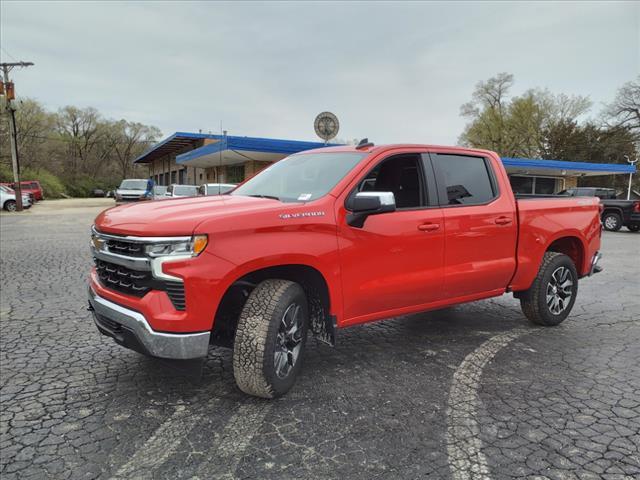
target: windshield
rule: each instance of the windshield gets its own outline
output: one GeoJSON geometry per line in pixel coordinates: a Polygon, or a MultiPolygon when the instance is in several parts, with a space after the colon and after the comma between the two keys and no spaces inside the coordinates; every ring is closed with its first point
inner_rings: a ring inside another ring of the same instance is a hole
{"type": "Polygon", "coordinates": [[[321,197],[328,193],[366,154],[353,152],[336,152],[334,153],[310,153],[293,155],[277,162],[264,170],[233,191],[230,195],[237,195],[275,198],[284,202],[311,201],[321,197]]]}
{"type": "Polygon", "coordinates": [[[123,180],[119,188],[123,190],[139,190],[146,191],[148,182],[147,180],[123,180]]]}

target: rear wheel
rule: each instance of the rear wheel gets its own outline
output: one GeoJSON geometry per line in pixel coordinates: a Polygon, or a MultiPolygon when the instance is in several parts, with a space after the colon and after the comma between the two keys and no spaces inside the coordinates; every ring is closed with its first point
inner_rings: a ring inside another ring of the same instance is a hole
{"type": "Polygon", "coordinates": [[[555,326],[565,320],[571,311],[575,302],[578,288],[578,278],[576,269],[571,259],[566,255],[555,252],[548,252],[544,255],[542,264],[536,277],[530,288],[520,296],[521,308],[526,317],[533,323],[545,326],[555,326]]]}
{"type": "Polygon", "coordinates": [[[251,292],[242,310],[237,326],[234,343],[233,362],[234,375],[238,386],[243,392],[263,398],[274,398],[284,394],[292,387],[301,368],[303,354],[305,349],[308,324],[308,305],[304,291],[299,284],[285,280],[270,279],[262,282],[251,292]]]}
{"type": "Polygon", "coordinates": [[[17,208],[16,206],[16,202],[13,200],[7,200],[4,205],[4,209],[11,212],[15,212],[17,208]]]}
{"type": "Polygon", "coordinates": [[[632,232],[636,232],[640,231],[640,224],[630,224],[632,225],[627,225],[628,230],[632,232]]]}
{"type": "Polygon", "coordinates": [[[608,212],[610,213],[605,213],[602,219],[603,224],[605,229],[609,231],[618,231],[622,226],[622,220],[621,216],[617,213],[613,212],[608,212]]]}

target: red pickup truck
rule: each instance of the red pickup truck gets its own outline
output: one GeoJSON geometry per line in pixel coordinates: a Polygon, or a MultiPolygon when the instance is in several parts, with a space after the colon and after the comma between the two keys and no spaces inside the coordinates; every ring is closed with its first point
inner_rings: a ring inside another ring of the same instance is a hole
{"type": "Polygon", "coordinates": [[[227,195],[139,203],[108,209],[96,218],[92,233],[92,248],[95,264],[90,274],[89,301],[98,330],[124,346],[155,357],[182,359],[205,358],[210,344],[232,347],[235,381],[244,392],[271,399],[290,390],[300,369],[308,331],[325,343],[334,344],[337,330],[362,323],[513,293],[527,318],[538,325],[557,325],[568,316],[576,300],[578,280],[599,271],[601,228],[598,198],[549,198],[516,200],[499,157],[491,151],[423,145],[376,145],[361,142],[358,146],[331,147],[299,153],[275,163],[227,195]]]}
{"type": "MultiPolygon", "coordinates": [[[[20,184],[21,193],[30,195],[36,201],[40,201],[44,199],[44,195],[43,190],[38,180],[32,180],[30,181],[21,181],[20,184]]],[[[0,185],[7,186],[15,190],[16,183],[1,183],[0,185]]]]}

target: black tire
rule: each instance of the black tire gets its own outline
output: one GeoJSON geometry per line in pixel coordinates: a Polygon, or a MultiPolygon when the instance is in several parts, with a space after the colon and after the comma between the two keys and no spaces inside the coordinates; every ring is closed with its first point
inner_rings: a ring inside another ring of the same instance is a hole
{"type": "Polygon", "coordinates": [[[539,271],[530,288],[520,296],[521,307],[524,314],[532,323],[544,326],[554,326],[559,324],[567,318],[571,311],[575,302],[578,290],[578,275],[572,260],[566,255],[555,252],[547,252],[544,256],[539,271]],[[570,287],[565,283],[567,278],[571,281],[570,287]],[[559,289],[557,285],[553,289],[556,282],[563,286],[559,289]],[[566,296],[568,291],[570,292],[570,296],[566,296]]]}
{"type": "Polygon", "coordinates": [[[627,229],[630,231],[635,233],[636,232],[640,231],[640,224],[630,224],[632,225],[627,225],[627,229]]]}
{"type": "Polygon", "coordinates": [[[6,210],[11,212],[15,212],[17,207],[16,206],[16,202],[13,200],[8,200],[4,203],[3,208],[6,210]]]}
{"type": "Polygon", "coordinates": [[[308,323],[308,306],[305,292],[299,284],[288,280],[270,279],[262,282],[251,292],[241,312],[236,331],[234,343],[233,360],[234,377],[239,388],[245,393],[264,398],[273,398],[283,395],[292,387],[301,368],[306,342],[308,323]],[[295,322],[298,326],[291,338],[287,337],[287,324],[295,322]],[[278,360],[280,368],[275,367],[278,360]]]}
{"type": "Polygon", "coordinates": [[[613,212],[608,212],[603,215],[602,220],[603,225],[605,230],[612,231],[618,231],[622,226],[622,220],[621,216],[617,213],[613,212]]]}

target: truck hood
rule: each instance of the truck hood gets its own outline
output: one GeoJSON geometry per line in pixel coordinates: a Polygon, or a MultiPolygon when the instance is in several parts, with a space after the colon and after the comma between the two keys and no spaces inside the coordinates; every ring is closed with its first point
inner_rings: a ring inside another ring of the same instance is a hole
{"type": "Polygon", "coordinates": [[[101,213],[95,220],[95,226],[100,231],[120,235],[145,236],[178,236],[191,235],[199,224],[206,220],[217,219],[221,220],[226,219],[232,221],[240,215],[250,212],[258,212],[279,211],[285,209],[287,205],[279,201],[270,199],[226,195],[222,196],[171,198],[166,200],[142,202],[110,208],[101,213]]]}

